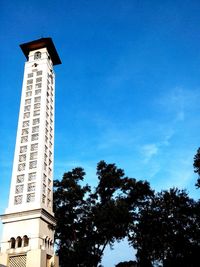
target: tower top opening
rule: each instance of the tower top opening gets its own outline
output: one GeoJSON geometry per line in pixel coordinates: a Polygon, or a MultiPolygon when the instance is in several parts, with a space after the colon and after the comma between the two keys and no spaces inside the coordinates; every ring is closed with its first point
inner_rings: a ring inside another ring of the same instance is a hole
{"type": "Polygon", "coordinates": [[[21,44],[20,46],[26,58],[28,59],[29,52],[32,51],[46,47],[50,55],[51,59],[53,63],[53,65],[56,65],[61,64],[61,61],[58,54],[56,49],[52,40],[53,39],[49,37],[47,38],[42,38],[26,43],[21,44]]]}

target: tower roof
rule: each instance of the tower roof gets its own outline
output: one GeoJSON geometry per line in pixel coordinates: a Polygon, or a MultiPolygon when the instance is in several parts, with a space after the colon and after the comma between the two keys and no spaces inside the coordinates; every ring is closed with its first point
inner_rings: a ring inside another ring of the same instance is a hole
{"type": "Polygon", "coordinates": [[[58,54],[56,49],[52,40],[52,38],[42,38],[26,43],[20,45],[20,46],[23,52],[27,59],[28,59],[28,56],[29,52],[35,50],[40,49],[46,47],[50,55],[51,59],[53,63],[53,65],[56,65],[61,64],[61,61],[58,54]]]}

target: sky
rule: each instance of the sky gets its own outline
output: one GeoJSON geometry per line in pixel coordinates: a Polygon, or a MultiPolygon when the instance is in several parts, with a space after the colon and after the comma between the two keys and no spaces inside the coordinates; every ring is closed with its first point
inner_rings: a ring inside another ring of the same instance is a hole
{"type": "MultiPolygon", "coordinates": [[[[95,173],[96,164],[101,160],[112,163],[125,170],[127,176],[149,181],[152,188],[158,191],[175,187],[186,189],[190,196],[196,199],[199,198],[199,192],[195,187],[196,176],[193,172],[193,158],[200,144],[200,122],[199,118],[200,110],[200,2],[194,0],[152,1],[142,0],[85,0],[29,1],[17,0],[13,1],[1,0],[0,17],[0,90],[1,94],[0,101],[1,112],[0,119],[0,211],[2,215],[7,206],[15,143],[23,73],[25,58],[18,45],[43,37],[52,37],[63,65],[55,66],[56,78],[56,107],[54,177],[59,180],[64,172],[78,166],[83,167],[87,174],[87,181],[92,187],[98,183],[95,173]]],[[[130,260],[134,258],[134,252],[125,241],[115,245],[113,250],[107,248],[102,264],[106,267],[113,267],[121,260],[130,260]]]]}

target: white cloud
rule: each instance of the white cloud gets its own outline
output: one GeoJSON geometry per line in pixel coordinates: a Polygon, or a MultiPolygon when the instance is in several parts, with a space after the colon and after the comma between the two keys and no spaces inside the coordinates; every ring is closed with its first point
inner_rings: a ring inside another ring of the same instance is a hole
{"type": "Polygon", "coordinates": [[[141,152],[144,157],[144,161],[147,162],[151,160],[153,156],[157,155],[159,149],[157,145],[155,144],[147,144],[141,147],[141,152]]]}

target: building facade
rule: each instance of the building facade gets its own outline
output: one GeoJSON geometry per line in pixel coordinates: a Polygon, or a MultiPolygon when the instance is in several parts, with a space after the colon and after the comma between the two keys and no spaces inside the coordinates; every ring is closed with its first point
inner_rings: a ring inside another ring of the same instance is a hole
{"type": "Polygon", "coordinates": [[[3,232],[1,244],[0,266],[19,267],[49,267],[58,266],[58,260],[54,253],[54,232],[55,220],[53,212],[53,185],[54,141],[54,114],[55,92],[55,75],[53,66],[61,63],[60,59],[51,38],[41,38],[41,39],[20,45],[21,48],[27,60],[25,64],[19,117],[14,158],[12,176],[10,188],[9,203],[4,215],[1,216],[3,227],[3,232]]]}

